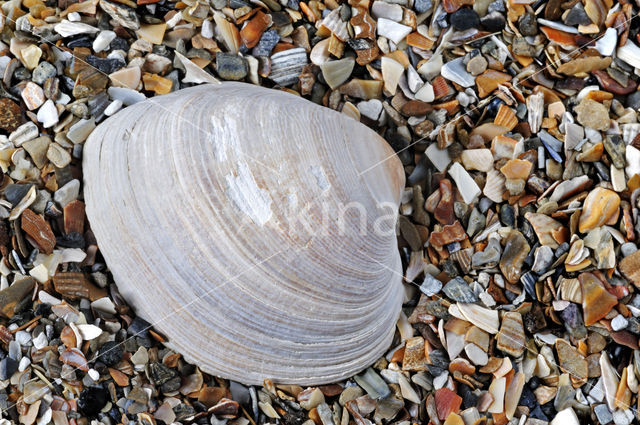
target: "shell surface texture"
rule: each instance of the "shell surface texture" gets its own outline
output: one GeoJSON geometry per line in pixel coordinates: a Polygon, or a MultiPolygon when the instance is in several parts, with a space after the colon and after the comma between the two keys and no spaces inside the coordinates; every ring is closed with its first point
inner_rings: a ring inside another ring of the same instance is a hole
{"type": "Polygon", "coordinates": [[[280,383],[323,384],[349,377],[373,363],[389,348],[402,302],[402,270],[395,232],[398,206],[405,179],[402,166],[387,143],[373,131],[349,117],[287,93],[241,83],[194,86],[132,105],[99,125],[86,142],[83,161],[87,215],[101,251],[121,293],[140,316],[169,338],[167,345],[208,373],[254,385],[268,378],[280,383]]]}

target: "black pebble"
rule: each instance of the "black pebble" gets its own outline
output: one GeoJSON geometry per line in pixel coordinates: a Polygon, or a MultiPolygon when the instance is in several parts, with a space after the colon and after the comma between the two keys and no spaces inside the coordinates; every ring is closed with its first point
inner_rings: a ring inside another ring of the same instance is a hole
{"type": "Polygon", "coordinates": [[[102,362],[108,366],[112,366],[116,364],[121,361],[123,355],[123,351],[119,343],[117,343],[114,341],[109,341],[103,344],[98,353],[98,359],[102,362]]]}
{"type": "Polygon", "coordinates": [[[499,12],[495,11],[488,14],[481,19],[480,23],[485,30],[492,32],[496,32],[500,31],[505,28],[506,20],[503,14],[499,12]]]}
{"type": "Polygon", "coordinates": [[[19,363],[13,359],[9,357],[5,357],[0,363],[0,380],[5,380],[10,378],[18,369],[19,363]]]}
{"type": "Polygon", "coordinates": [[[501,207],[500,212],[500,218],[502,223],[506,226],[510,227],[514,227],[515,223],[515,211],[513,207],[507,204],[505,204],[501,207]]]}
{"type": "Polygon", "coordinates": [[[119,69],[124,67],[126,64],[123,59],[117,58],[99,58],[92,55],[88,55],[85,60],[88,64],[94,67],[107,74],[112,73],[119,69]]]}
{"type": "Polygon", "coordinates": [[[529,386],[525,386],[523,389],[520,400],[518,404],[523,405],[527,407],[532,410],[536,407],[537,401],[535,395],[532,390],[529,386]]]}
{"type": "Polygon", "coordinates": [[[160,385],[164,384],[173,379],[177,377],[177,371],[174,370],[159,362],[155,362],[150,364],[150,373],[152,378],[156,385],[160,385]]]}
{"type": "Polygon", "coordinates": [[[139,317],[135,317],[127,329],[127,334],[130,335],[142,336],[147,334],[151,326],[150,323],[144,320],[139,317]]]}
{"type": "Polygon", "coordinates": [[[415,11],[419,13],[423,13],[432,8],[433,4],[431,0],[416,0],[414,3],[414,7],[415,11]]]}
{"type": "Polygon", "coordinates": [[[459,388],[459,393],[463,400],[462,405],[464,409],[470,408],[476,406],[478,401],[478,396],[473,393],[466,385],[460,385],[459,388]]]}
{"type": "Polygon", "coordinates": [[[110,50],[121,50],[126,52],[129,50],[129,46],[128,42],[124,39],[119,37],[116,37],[115,39],[111,41],[110,46],[110,50]]]}
{"type": "Polygon", "coordinates": [[[5,189],[5,196],[8,201],[13,205],[17,205],[20,201],[27,193],[34,184],[9,184],[5,189]]]}
{"type": "Polygon", "coordinates": [[[271,52],[280,39],[280,35],[278,33],[274,28],[264,32],[261,37],[257,45],[253,48],[252,53],[253,56],[270,56],[271,52]]]}
{"type": "Polygon", "coordinates": [[[86,387],[80,394],[78,401],[78,407],[81,413],[87,416],[94,416],[104,407],[108,400],[108,392],[101,386],[86,387]]]}
{"type": "Polygon", "coordinates": [[[625,104],[628,107],[632,108],[636,110],[640,109],[640,91],[637,91],[627,96],[625,104]]]}
{"type": "Polygon", "coordinates": [[[505,103],[502,99],[498,98],[494,98],[485,108],[485,113],[487,118],[491,118],[495,117],[501,105],[505,103]]]}
{"type": "Polygon", "coordinates": [[[68,48],[83,47],[92,47],[93,40],[91,37],[84,35],[80,35],[75,37],[69,41],[67,41],[66,45],[68,48]]]}
{"type": "Polygon", "coordinates": [[[75,232],[70,233],[56,237],[56,242],[58,246],[68,248],[79,248],[83,249],[85,246],[85,242],[84,238],[82,234],[75,232]]]}

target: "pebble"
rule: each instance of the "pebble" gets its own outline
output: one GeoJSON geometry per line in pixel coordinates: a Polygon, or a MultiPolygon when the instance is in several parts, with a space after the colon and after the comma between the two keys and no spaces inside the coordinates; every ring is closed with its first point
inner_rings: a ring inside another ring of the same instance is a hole
{"type": "Polygon", "coordinates": [[[41,87],[36,84],[32,82],[28,82],[22,92],[21,95],[26,105],[29,110],[34,110],[40,107],[45,101],[44,92],[41,87]]]}
{"type": "Polygon", "coordinates": [[[221,52],[216,55],[216,71],[221,78],[225,80],[232,80],[236,81],[241,80],[246,77],[248,70],[248,65],[246,59],[236,55],[221,52]]]}
{"type": "Polygon", "coordinates": [[[57,69],[52,65],[48,62],[44,61],[39,63],[37,67],[33,70],[32,75],[32,80],[35,84],[39,85],[43,85],[48,78],[54,77],[57,73],[57,69]]]}
{"type": "Polygon", "coordinates": [[[10,378],[18,369],[19,363],[15,360],[9,357],[6,357],[0,361],[0,380],[5,380],[10,378]]]}
{"type": "Polygon", "coordinates": [[[44,128],[49,128],[53,126],[58,123],[58,112],[56,107],[52,100],[49,99],[42,105],[38,111],[37,116],[37,120],[41,123],[44,128]]]}
{"type": "Polygon", "coordinates": [[[100,52],[108,49],[111,43],[116,37],[116,33],[112,31],[108,30],[103,30],[97,35],[92,44],[93,50],[96,52],[100,52]]]}
{"type": "Polygon", "coordinates": [[[70,127],[66,135],[69,140],[76,144],[79,143],[83,143],[86,139],[92,132],[96,125],[94,118],[90,119],[82,119],[70,127]]]}
{"type": "Polygon", "coordinates": [[[619,331],[626,328],[628,325],[628,321],[621,315],[617,315],[617,316],[613,318],[611,322],[611,326],[614,331],[619,331]]]}
{"type": "Polygon", "coordinates": [[[487,60],[481,55],[479,55],[472,58],[467,62],[466,69],[471,75],[475,76],[479,75],[484,72],[487,68],[488,64],[487,60]]]}
{"type": "Polygon", "coordinates": [[[442,289],[445,294],[451,299],[455,301],[463,302],[468,303],[476,302],[478,299],[467,283],[460,277],[456,277],[448,282],[442,289]]]}
{"type": "Polygon", "coordinates": [[[480,20],[477,13],[473,9],[469,8],[462,8],[452,14],[450,18],[451,25],[457,30],[462,31],[478,27],[480,23],[480,20]]]}
{"type": "Polygon", "coordinates": [[[76,179],[73,179],[57,190],[55,192],[53,197],[54,201],[64,208],[68,203],[72,201],[77,199],[79,194],[80,188],[80,181],[76,179]]]}

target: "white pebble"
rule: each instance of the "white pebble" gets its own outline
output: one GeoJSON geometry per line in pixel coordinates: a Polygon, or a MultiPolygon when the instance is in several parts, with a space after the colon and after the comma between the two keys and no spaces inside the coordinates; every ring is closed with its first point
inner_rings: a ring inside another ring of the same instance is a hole
{"type": "Polygon", "coordinates": [[[44,332],[41,332],[37,337],[33,339],[33,346],[37,349],[39,350],[47,346],[48,342],[47,338],[44,332]]]}
{"type": "Polygon", "coordinates": [[[95,381],[96,381],[100,378],[100,374],[95,369],[91,368],[88,372],[89,377],[95,381]]]}
{"type": "MultiPolygon", "coordinates": [[[[55,297],[44,291],[39,291],[38,295],[39,301],[46,304],[55,305],[61,304],[61,300],[55,297]]],[[[37,267],[44,266],[44,265],[41,264],[41,265],[37,267]]]]}
{"type": "Polygon", "coordinates": [[[63,208],[70,202],[77,199],[79,194],[80,186],[80,181],[77,179],[73,179],[62,187],[57,190],[54,194],[54,201],[58,203],[63,208]]]}
{"type": "Polygon", "coordinates": [[[59,118],[57,109],[53,101],[49,99],[42,105],[38,111],[37,116],[37,120],[42,123],[44,128],[49,128],[54,126],[58,122],[59,118]]]}
{"type": "Polygon", "coordinates": [[[614,331],[619,331],[626,328],[628,325],[628,320],[621,315],[619,313],[617,316],[613,318],[611,322],[611,326],[614,331]]]}
{"type": "Polygon", "coordinates": [[[121,100],[113,100],[107,107],[103,113],[107,116],[112,116],[122,108],[123,104],[121,100]]]}
{"type": "Polygon", "coordinates": [[[445,386],[449,376],[449,372],[448,371],[444,371],[443,373],[433,379],[433,385],[436,390],[444,387],[445,386]]]}
{"type": "Polygon", "coordinates": [[[124,105],[128,106],[144,100],[147,98],[144,94],[132,89],[120,87],[109,87],[108,92],[109,96],[113,99],[122,101],[124,105]]]}
{"type": "Polygon", "coordinates": [[[108,30],[103,30],[98,34],[93,42],[93,48],[95,52],[99,52],[107,49],[112,41],[116,38],[115,32],[108,30]]]}
{"type": "Polygon", "coordinates": [[[72,12],[67,15],[68,20],[72,22],[80,22],[81,20],[81,15],[77,12],[72,12]]]}
{"type": "Polygon", "coordinates": [[[204,20],[201,29],[201,35],[205,38],[210,39],[212,38],[214,34],[213,29],[213,24],[211,20],[204,20]]]}
{"type": "Polygon", "coordinates": [[[15,341],[21,346],[30,346],[32,342],[31,335],[29,332],[22,330],[15,333],[15,341]]]}
{"type": "Polygon", "coordinates": [[[102,334],[102,330],[97,326],[89,324],[76,324],[77,327],[84,341],[88,341],[92,340],[96,338],[102,334]]]}
{"type": "Polygon", "coordinates": [[[103,297],[92,302],[91,305],[92,309],[107,312],[112,314],[116,314],[115,304],[107,297],[103,297]]]}
{"type": "Polygon", "coordinates": [[[24,372],[26,369],[31,363],[30,359],[28,357],[24,357],[20,360],[19,364],[18,369],[20,372],[24,372]]]}

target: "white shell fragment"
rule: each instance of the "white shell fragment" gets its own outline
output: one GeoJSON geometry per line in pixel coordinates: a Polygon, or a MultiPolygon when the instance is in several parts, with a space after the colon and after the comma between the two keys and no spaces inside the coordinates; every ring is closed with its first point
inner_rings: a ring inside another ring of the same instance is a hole
{"type": "Polygon", "coordinates": [[[475,78],[468,72],[466,70],[463,60],[464,58],[461,57],[454,60],[445,63],[441,70],[441,76],[463,87],[471,87],[475,85],[475,78]]]}
{"type": "Polygon", "coordinates": [[[401,41],[412,31],[411,27],[395,22],[389,19],[384,18],[380,18],[377,23],[377,27],[378,35],[385,37],[397,44],[401,41]]]}
{"type": "Polygon", "coordinates": [[[627,40],[625,45],[618,47],[616,54],[619,59],[636,68],[640,68],[640,47],[634,44],[631,40],[627,40]]]}
{"type": "Polygon", "coordinates": [[[614,28],[607,28],[605,34],[599,38],[596,42],[595,47],[601,55],[606,56],[611,56],[617,44],[618,39],[617,30],[614,28]]]}
{"type": "Polygon", "coordinates": [[[465,203],[469,204],[475,201],[480,194],[481,190],[473,179],[460,163],[456,162],[449,168],[448,172],[454,181],[465,203]]]}
{"type": "Polygon", "coordinates": [[[402,270],[395,232],[397,210],[404,185],[404,171],[393,151],[382,138],[357,121],[288,93],[240,83],[192,87],[131,106],[102,122],[85,142],[83,154],[86,214],[121,294],[142,318],[168,337],[168,346],[208,373],[249,384],[261,384],[266,377],[278,383],[313,384],[335,382],[357,373],[384,355],[391,342],[403,299],[402,270]]]}

